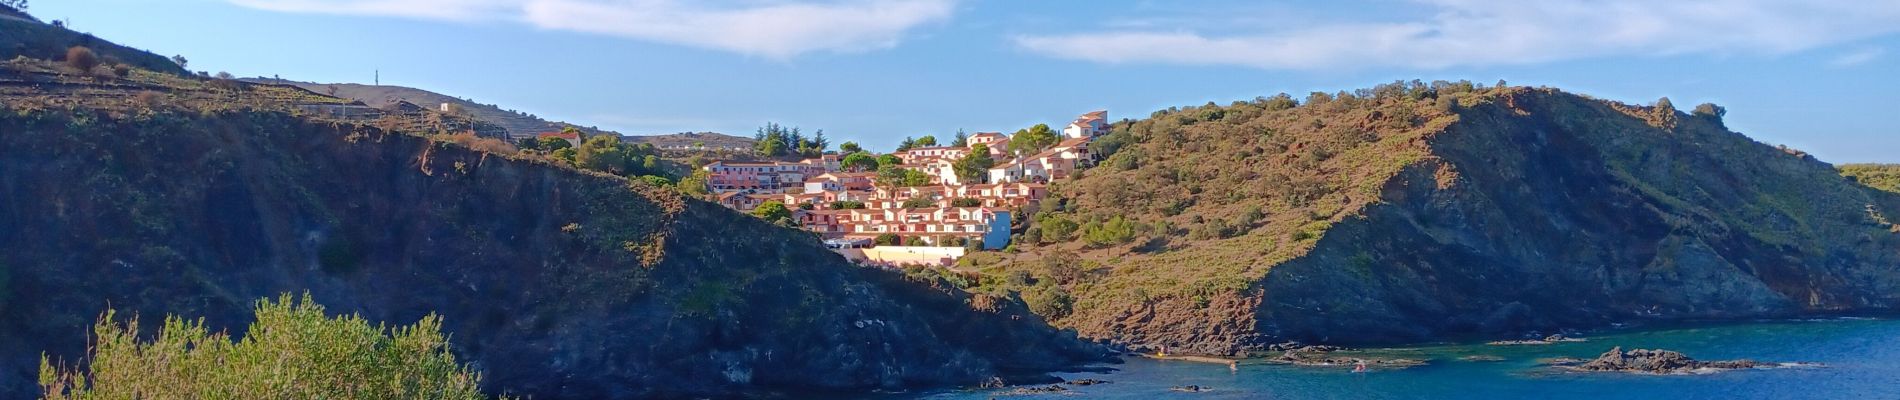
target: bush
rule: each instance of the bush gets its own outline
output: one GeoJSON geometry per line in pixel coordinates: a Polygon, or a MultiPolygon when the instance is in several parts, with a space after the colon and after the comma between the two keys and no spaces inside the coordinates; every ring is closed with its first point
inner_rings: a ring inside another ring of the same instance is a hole
{"type": "Polygon", "coordinates": [[[895,234],[889,233],[885,233],[876,236],[874,239],[874,244],[881,246],[896,246],[902,244],[902,238],[895,234]]]}
{"type": "Polygon", "coordinates": [[[1117,215],[1106,222],[1100,223],[1091,222],[1083,227],[1083,239],[1089,246],[1102,247],[1128,243],[1135,238],[1138,230],[1135,223],[1117,215]]]}
{"type": "Polygon", "coordinates": [[[481,399],[480,376],[456,361],[441,330],[441,317],[431,314],[413,325],[384,329],[356,316],[330,318],[307,294],[299,302],[284,294],[275,303],[264,299],[256,303],[254,320],[240,341],[208,329],[201,320],[193,322],[175,316],[167,317],[156,339],[143,343],[138,337],[139,321],[135,318],[122,325],[114,321],[115,313],[109,310],[96,322],[85,368],[65,369],[42,357],[39,380],[45,399],[147,398],[217,398],[368,399],[391,398],[481,399]]]}
{"type": "Polygon", "coordinates": [[[1041,228],[1040,238],[1042,243],[1049,243],[1064,242],[1072,240],[1074,233],[1079,229],[1079,225],[1075,222],[1068,219],[1059,214],[1046,214],[1037,220],[1041,228]]]}
{"type": "Polygon", "coordinates": [[[1058,319],[1068,316],[1073,310],[1073,298],[1067,290],[1059,286],[1044,284],[1022,292],[1022,299],[1030,311],[1049,319],[1058,319]]]}
{"type": "Polygon", "coordinates": [[[951,205],[954,207],[981,207],[983,202],[979,199],[971,198],[957,198],[952,200],[951,205]]]}
{"type": "Polygon", "coordinates": [[[68,49],[64,61],[69,68],[78,73],[84,74],[91,73],[100,63],[99,57],[89,48],[82,46],[74,46],[68,49]]]}

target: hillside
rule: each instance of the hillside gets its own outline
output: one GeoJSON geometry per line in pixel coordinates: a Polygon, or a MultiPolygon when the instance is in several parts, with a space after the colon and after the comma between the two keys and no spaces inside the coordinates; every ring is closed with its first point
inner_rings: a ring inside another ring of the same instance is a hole
{"type": "Polygon", "coordinates": [[[1023,254],[974,259],[965,264],[986,274],[982,290],[1019,290],[1035,310],[1091,337],[1204,354],[1241,354],[1286,340],[1353,344],[1415,342],[1467,336],[1498,337],[1651,320],[1750,318],[1888,310],[1900,300],[1900,230],[1883,217],[1900,211],[1893,195],[1861,189],[1811,157],[1756,142],[1722,127],[1719,107],[1686,114],[1669,107],[1635,107],[1546,89],[1479,87],[1465,83],[1384,85],[1368,91],[1313,96],[1302,104],[1285,97],[1162,111],[1148,119],[1121,123],[1095,147],[1110,156],[1077,181],[1060,184],[1021,237],[1023,254]]]}
{"type": "Polygon", "coordinates": [[[175,74],[185,74],[186,70],[165,57],[123,46],[82,33],[38,21],[30,16],[0,5],[0,61],[10,60],[19,57],[53,60],[63,59],[67,50],[74,46],[83,46],[93,49],[106,64],[128,64],[142,69],[175,74]]]}
{"type": "Polygon", "coordinates": [[[71,360],[85,350],[85,334],[100,311],[202,317],[213,327],[245,326],[253,299],[306,291],[331,309],[379,321],[410,321],[438,312],[459,356],[484,375],[488,390],[542,398],[698,397],[975,384],[996,376],[1028,380],[1043,372],[1106,359],[1100,349],[1049,328],[1018,304],[849,264],[807,235],[638,181],[581,171],[510,153],[506,144],[452,135],[473,125],[455,116],[426,113],[334,118],[328,107],[351,107],[352,102],[291,87],[188,78],[137,69],[121,79],[63,73],[56,64],[29,60],[0,65],[0,183],[0,197],[13,199],[0,208],[0,320],[0,375],[0,398],[31,397],[40,354],[71,360]]]}
{"type": "MultiPolygon", "coordinates": [[[[533,115],[511,110],[505,110],[496,105],[484,104],[420,89],[388,85],[371,85],[340,83],[320,83],[267,79],[248,79],[254,82],[291,85],[315,92],[360,101],[373,107],[388,108],[399,100],[429,108],[438,108],[441,103],[454,104],[473,118],[500,126],[512,137],[532,136],[539,133],[558,131],[573,124],[545,120],[533,115]]],[[[662,148],[691,147],[697,144],[710,148],[728,148],[751,149],[753,139],[710,132],[685,132],[659,135],[627,135],[624,140],[633,143],[650,143],[662,148]]],[[[588,135],[620,133],[574,125],[588,135]]]]}
{"type": "Polygon", "coordinates": [[[1900,193],[1900,165],[1892,164],[1845,164],[1838,167],[1842,175],[1855,179],[1859,183],[1878,189],[1896,193],[1900,193]]]}

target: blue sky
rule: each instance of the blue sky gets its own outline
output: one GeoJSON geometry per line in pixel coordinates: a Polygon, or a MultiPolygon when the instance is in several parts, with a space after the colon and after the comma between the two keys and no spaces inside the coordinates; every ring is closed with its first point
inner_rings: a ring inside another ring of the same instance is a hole
{"type": "Polygon", "coordinates": [[[1138,117],[1170,106],[1232,101],[1277,93],[1348,90],[1401,79],[1442,79],[1552,86],[1603,98],[1644,104],[1666,95],[1681,107],[1711,101],[1729,108],[1729,126],[1764,142],[1806,149],[1830,163],[1900,161],[1900,1],[1644,0],[1143,1],[855,0],[50,0],[33,2],[31,11],[43,19],[69,19],[73,28],[132,46],[188,57],[191,69],[312,81],[368,83],[379,69],[383,83],[418,87],[565,121],[635,134],[707,130],[746,135],[767,120],[825,131],[831,138],[887,149],[906,136],[1013,130],[1037,123],[1061,123],[1086,110],[1109,109],[1113,118],[1138,117]]]}

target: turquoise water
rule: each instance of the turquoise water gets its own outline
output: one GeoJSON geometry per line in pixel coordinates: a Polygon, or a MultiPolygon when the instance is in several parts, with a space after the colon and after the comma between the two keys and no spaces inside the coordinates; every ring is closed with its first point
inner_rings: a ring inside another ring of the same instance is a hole
{"type": "Polygon", "coordinates": [[[947,399],[1040,398],[1139,399],[1554,399],[1900,399],[1900,320],[1837,319],[1756,323],[1621,333],[1590,337],[1587,342],[1532,346],[1447,345],[1370,351],[1432,360],[1428,366],[1355,375],[1347,369],[1243,364],[1234,372],[1225,365],[1153,360],[1129,360],[1114,372],[1059,374],[1066,379],[1094,378],[1113,382],[1103,385],[1071,388],[1071,393],[1009,396],[1006,390],[952,391],[904,395],[898,398],[947,399]],[[1730,371],[1704,375],[1674,375],[1670,376],[1559,372],[1540,366],[1539,359],[1555,357],[1593,358],[1615,345],[1629,348],[1662,348],[1680,351],[1699,360],[1746,359],[1775,362],[1818,362],[1822,367],[1730,371]],[[1212,387],[1212,391],[1196,393],[1170,392],[1177,385],[1212,387]],[[1482,362],[1458,360],[1472,354],[1502,357],[1503,361],[1482,362]]]}

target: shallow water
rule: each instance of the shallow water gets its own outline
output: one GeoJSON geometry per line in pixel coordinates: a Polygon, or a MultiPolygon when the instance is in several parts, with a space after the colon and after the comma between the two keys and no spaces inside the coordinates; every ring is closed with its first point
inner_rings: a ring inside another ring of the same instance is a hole
{"type": "Polygon", "coordinates": [[[1219,364],[1131,359],[1115,372],[1059,374],[1067,379],[1095,378],[1113,383],[1071,388],[1070,393],[1010,396],[1003,390],[944,391],[883,397],[897,399],[1081,398],[1118,399],[1456,399],[1486,398],[1583,399],[1627,398],[1698,399],[1900,399],[1900,320],[1833,319],[1823,320],[1768,322],[1607,334],[1581,342],[1531,346],[1448,345],[1374,350],[1369,352],[1432,360],[1428,366],[1354,374],[1347,367],[1327,368],[1242,364],[1236,372],[1219,364]],[[1612,347],[1672,349],[1701,360],[1750,359],[1768,362],[1810,362],[1826,364],[1821,367],[1730,371],[1705,375],[1644,375],[1560,372],[1541,366],[1539,360],[1556,357],[1593,358],[1612,347]],[[1196,393],[1173,392],[1169,388],[1182,385],[1212,387],[1211,391],[1196,393]],[[1464,361],[1459,358],[1475,355],[1501,356],[1502,361],[1464,361]]]}

